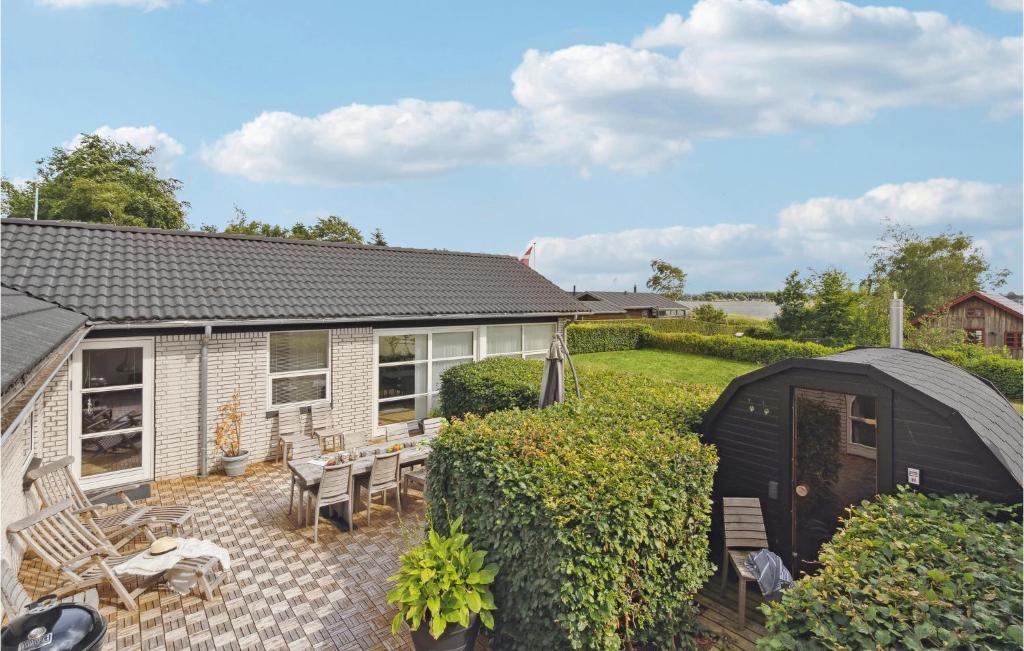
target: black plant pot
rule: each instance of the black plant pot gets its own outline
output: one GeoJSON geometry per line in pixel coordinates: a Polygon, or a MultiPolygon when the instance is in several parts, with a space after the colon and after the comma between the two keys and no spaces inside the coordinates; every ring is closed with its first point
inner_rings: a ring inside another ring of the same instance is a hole
{"type": "Polygon", "coordinates": [[[416,651],[472,651],[479,631],[479,621],[476,614],[471,614],[469,627],[463,627],[457,624],[450,623],[440,637],[435,640],[430,634],[429,618],[423,621],[418,630],[411,631],[412,640],[416,651]]]}

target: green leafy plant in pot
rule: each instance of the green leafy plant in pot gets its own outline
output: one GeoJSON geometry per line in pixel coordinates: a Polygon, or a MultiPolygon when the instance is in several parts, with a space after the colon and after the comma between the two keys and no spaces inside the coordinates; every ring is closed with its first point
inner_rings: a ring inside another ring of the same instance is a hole
{"type": "Polygon", "coordinates": [[[494,565],[485,565],[486,552],[472,549],[466,534],[461,531],[462,521],[460,516],[451,524],[449,536],[441,536],[431,526],[426,541],[402,554],[399,573],[387,579],[398,583],[387,595],[388,603],[397,604],[399,609],[392,623],[392,632],[397,635],[403,621],[408,622],[416,651],[473,649],[480,623],[490,629],[494,627],[493,611],[496,607],[488,585],[494,581],[496,570],[494,565]]]}

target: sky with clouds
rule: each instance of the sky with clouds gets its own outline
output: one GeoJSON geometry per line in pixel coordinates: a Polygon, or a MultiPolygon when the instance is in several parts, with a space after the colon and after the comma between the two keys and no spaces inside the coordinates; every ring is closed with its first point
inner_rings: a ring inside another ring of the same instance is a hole
{"type": "Polygon", "coordinates": [[[1022,49],[1020,0],[956,0],[876,4],[815,0],[701,0],[697,2],[421,3],[252,2],[241,0],[11,0],[2,6],[2,174],[15,180],[32,177],[35,161],[54,145],[73,146],[80,133],[91,132],[154,149],[160,172],[182,179],[192,225],[228,223],[236,204],[256,218],[284,225],[339,214],[367,233],[379,226],[393,244],[516,254],[537,240],[537,268],[563,287],[623,289],[644,283],[652,257],[668,259],[687,270],[690,290],[779,288],[787,271],[836,265],[859,277],[886,218],[932,233],[951,227],[971,233],[994,262],[1014,271],[1008,289],[1022,289],[1022,49]]]}

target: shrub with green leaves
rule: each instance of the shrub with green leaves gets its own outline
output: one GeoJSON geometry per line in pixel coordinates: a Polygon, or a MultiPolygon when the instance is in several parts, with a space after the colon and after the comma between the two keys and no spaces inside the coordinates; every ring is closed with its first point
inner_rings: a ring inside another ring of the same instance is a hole
{"type": "Polygon", "coordinates": [[[397,604],[399,609],[392,622],[392,633],[397,634],[403,621],[407,621],[413,631],[428,622],[430,635],[435,639],[439,638],[451,622],[469,628],[471,615],[476,614],[483,625],[490,629],[494,627],[493,612],[495,608],[493,596],[488,587],[494,580],[497,569],[492,563],[485,566],[486,551],[477,550],[468,542],[469,536],[461,531],[462,519],[458,518],[449,524],[449,535],[441,536],[431,527],[426,541],[402,554],[399,573],[387,579],[398,584],[387,595],[388,603],[397,604]]]}
{"type": "MultiPolygon", "coordinates": [[[[667,424],[679,432],[693,431],[698,427],[704,414],[718,397],[720,390],[709,386],[679,383],[643,376],[618,373],[597,369],[578,369],[583,401],[596,413],[611,421],[628,418],[667,424]]],[[[480,362],[453,367],[442,373],[440,395],[440,412],[449,419],[472,413],[480,415],[506,409],[529,409],[538,406],[543,362],[510,358],[492,358],[480,362]]],[[[567,401],[576,402],[573,379],[567,364],[565,382],[567,401]]]]}
{"type": "Polygon", "coordinates": [[[839,532],[821,549],[819,573],[796,582],[777,603],[764,605],[769,635],[758,643],[762,649],[912,649],[935,648],[1020,649],[1023,642],[1021,609],[1022,599],[1021,524],[1014,511],[1020,508],[989,504],[968,496],[930,497],[911,491],[902,491],[856,507],[839,532]]]}
{"type": "Polygon", "coordinates": [[[591,322],[573,323],[566,327],[566,345],[572,354],[578,354],[636,349],[640,347],[641,336],[651,328],[642,321],[614,321],[612,322],[591,322]]]}
{"type": "Polygon", "coordinates": [[[842,348],[832,348],[814,343],[806,343],[789,340],[766,340],[724,335],[713,335],[709,336],[687,333],[658,333],[650,332],[645,334],[641,343],[641,347],[704,355],[755,363],[769,364],[789,358],[800,357],[817,357],[838,352],[842,348]]]}
{"type": "Polygon", "coordinates": [[[488,559],[498,567],[493,589],[497,607],[492,647],[517,650],[556,649],[620,649],[647,643],[662,649],[688,645],[695,626],[692,599],[713,572],[707,551],[711,514],[711,487],[717,460],[715,450],[691,434],[681,435],[669,426],[648,419],[642,412],[623,411],[614,419],[592,402],[572,402],[543,409],[501,411],[454,421],[433,443],[426,492],[434,522],[443,524],[448,517],[462,517],[474,547],[488,551],[488,559]]]}

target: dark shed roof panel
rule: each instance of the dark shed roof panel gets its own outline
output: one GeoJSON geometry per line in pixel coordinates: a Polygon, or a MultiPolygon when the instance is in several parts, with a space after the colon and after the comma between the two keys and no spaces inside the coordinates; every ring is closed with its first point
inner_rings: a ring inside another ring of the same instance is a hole
{"type": "Polygon", "coordinates": [[[379,318],[515,314],[569,314],[585,310],[571,296],[511,256],[289,240],[43,221],[2,220],[2,276],[4,284],[87,315],[94,321],[126,322],[133,321],[379,318]]]}
{"type": "Polygon", "coordinates": [[[1000,393],[983,380],[959,367],[926,353],[902,349],[882,348],[859,348],[824,357],[820,359],[868,365],[900,382],[924,393],[959,413],[984,443],[1013,475],[1019,484],[1022,480],[1022,458],[1024,454],[1024,423],[1021,416],[1000,393]]]}
{"type": "Polygon", "coordinates": [[[580,293],[577,297],[591,296],[621,310],[632,309],[658,308],[663,309],[687,309],[685,306],[664,296],[651,292],[620,292],[598,291],[586,291],[580,293]]]}
{"type": "Polygon", "coordinates": [[[2,321],[0,328],[0,379],[4,393],[17,380],[29,373],[48,355],[83,326],[86,321],[85,316],[31,297],[7,287],[3,287],[0,299],[0,314],[2,321]]]}

